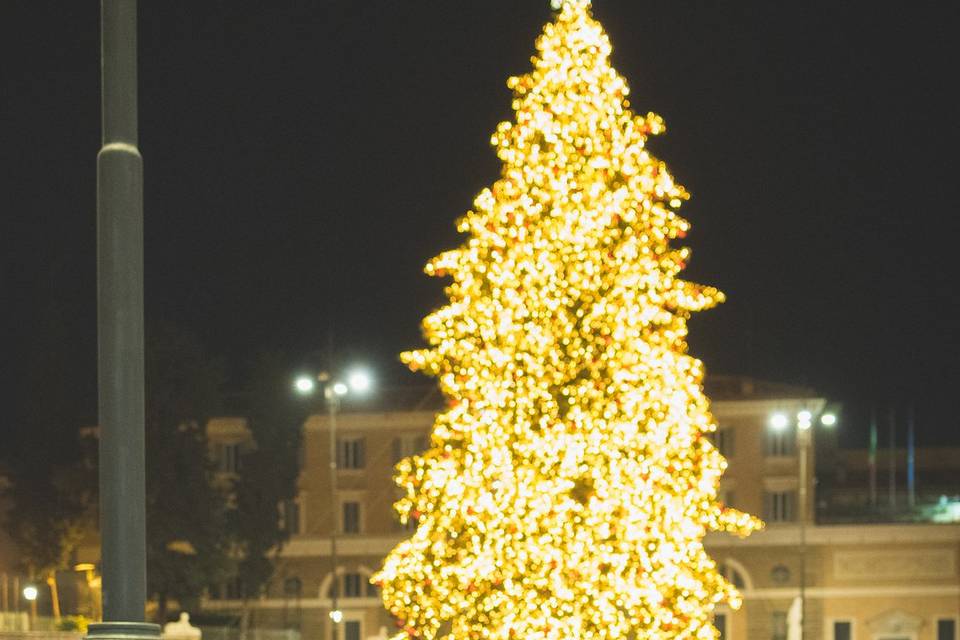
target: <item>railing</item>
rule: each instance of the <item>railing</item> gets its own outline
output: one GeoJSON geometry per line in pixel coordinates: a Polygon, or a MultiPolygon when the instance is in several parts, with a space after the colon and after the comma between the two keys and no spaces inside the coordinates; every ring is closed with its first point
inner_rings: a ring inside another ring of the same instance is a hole
{"type": "Polygon", "coordinates": [[[27,631],[30,629],[29,618],[29,614],[25,612],[4,612],[0,611],[0,632],[16,632],[27,631]]]}
{"type": "Polygon", "coordinates": [[[83,633],[78,631],[56,631],[56,623],[53,618],[45,617],[38,617],[34,619],[32,627],[29,614],[25,612],[0,612],[0,640],[79,640],[83,639],[83,633]]]}
{"type": "Polygon", "coordinates": [[[918,523],[960,523],[960,499],[955,497],[932,503],[919,504],[911,508],[902,502],[895,508],[883,504],[875,506],[851,501],[835,500],[832,504],[822,505],[817,511],[817,523],[822,524],[843,524],[918,523]]]}

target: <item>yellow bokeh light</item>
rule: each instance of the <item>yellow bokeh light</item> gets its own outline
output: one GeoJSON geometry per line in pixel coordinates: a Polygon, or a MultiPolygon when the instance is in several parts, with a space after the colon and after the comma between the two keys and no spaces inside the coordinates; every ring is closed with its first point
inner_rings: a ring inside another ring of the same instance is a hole
{"type": "Polygon", "coordinates": [[[675,212],[688,195],[646,147],[647,137],[666,130],[662,118],[630,111],[627,84],[609,64],[610,42],[591,14],[589,0],[560,0],[558,15],[538,40],[533,72],[509,79],[516,119],[499,125],[491,140],[503,165],[501,180],[479,194],[457,228],[470,236],[460,248],[441,254],[426,267],[427,274],[450,277],[448,304],[423,320],[429,348],[402,355],[409,367],[436,376],[451,406],[436,419],[429,451],[397,464],[397,482],[406,492],[396,506],[402,520],[417,522],[416,533],[393,550],[374,579],[401,629],[397,637],[468,639],[717,638],[711,619],[716,603],[739,606],[740,595],[718,572],[701,544],[707,531],[722,530],[744,535],[762,526],[756,518],[727,508],[717,501],[717,487],[726,463],[706,436],[716,428],[702,389],[703,364],[686,353],[687,317],[724,300],[720,291],[678,279],[690,253],[670,243],[685,236],[690,225],[675,212]]]}

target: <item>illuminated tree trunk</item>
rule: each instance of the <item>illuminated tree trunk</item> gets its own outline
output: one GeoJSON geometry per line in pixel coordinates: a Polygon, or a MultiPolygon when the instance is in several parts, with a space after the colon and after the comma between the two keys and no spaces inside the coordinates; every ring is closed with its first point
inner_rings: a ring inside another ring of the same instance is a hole
{"type": "Polygon", "coordinates": [[[424,319],[424,333],[431,348],[403,355],[409,366],[437,376],[451,407],[436,419],[429,451],[398,464],[398,482],[407,495],[396,504],[402,519],[416,518],[416,534],[393,550],[375,581],[382,586],[384,601],[408,636],[430,638],[715,638],[711,611],[720,601],[739,606],[739,596],[704,551],[701,538],[711,529],[746,534],[760,522],[717,503],[717,487],[726,462],[705,436],[716,428],[702,390],[703,364],[686,353],[688,315],[724,300],[720,291],[679,280],[690,251],[670,245],[690,227],[675,211],[688,194],[646,149],[646,138],[665,130],[658,115],[636,116],[629,108],[627,83],[609,66],[610,42],[590,13],[588,0],[563,0],[557,19],[545,27],[531,74],[509,79],[516,119],[499,125],[492,141],[503,164],[502,179],[480,193],[458,228],[470,236],[464,245],[431,261],[427,274],[452,277],[448,305],[424,319]]]}

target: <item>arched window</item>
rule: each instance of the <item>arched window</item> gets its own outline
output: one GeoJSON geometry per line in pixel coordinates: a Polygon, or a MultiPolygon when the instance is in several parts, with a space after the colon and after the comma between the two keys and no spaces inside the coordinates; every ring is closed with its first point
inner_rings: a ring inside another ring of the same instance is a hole
{"type": "Polygon", "coordinates": [[[718,564],[717,571],[739,590],[744,591],[753,590],[752,581],[744,566],[735,560],[729,558],[718,564]]]}

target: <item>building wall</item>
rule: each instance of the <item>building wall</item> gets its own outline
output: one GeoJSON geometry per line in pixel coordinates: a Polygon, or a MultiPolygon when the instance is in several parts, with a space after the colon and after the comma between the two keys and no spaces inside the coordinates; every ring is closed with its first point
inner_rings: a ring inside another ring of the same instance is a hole
{"type": "MultiPolygon", "coordinates": [[[[308,637],[329,638],[329,612],[332,605],[326,590],[331,581],[330,538],[333,522],[337,524],[337,571],[367,576],[379,567],[385,554],[410,533],[395,518],[391,504],[400,496],[391,478],[399,456],[418,452],[426,446],[435,414],[434,410],[338,414],[336,421],[336,446],[345,447],[348,441],[363,441],[363,468],[348,470],[340,459],[336,476],[336,498],[332,495],[330,477],[331,444],[328,415],[313,415],[305,424],[303,466],[300,483],[298,528],[282,555],[277,576],[264,600],[258,603],[258,620],[300,628],[308,637]],[[343,502],[360,503],[360,533],[343,533],[343,502]],[[284,589],[285,582],[296,577],[301,587],[299,599],[284,589]],[[291,601],[297,600],[296,622],[292,622],[291,601]]],[[[811,394],[783,387],[777,396],[738,384],[733,391],[711,405],[720,430],[714,441],[727,452],[729,465],[720,493],[733,507],[763,516],[770,515],[770,493],[791,494],[794,508],[784,522],[770,522],[769,530],[796,531],[799,512],[797,501],[799,458],[795,445],[780,451],[770,445],[770,416],[780,412],[792,418],[781,439],[796,444],[795,415],[799,410],[822,411],[825,403],[811,394]]],[[[782,544],[769,547],[752,547],[748,553],[739,548],[716,560],[738,566],[741,574],[757,581],[758,592],[787,586],[771,584],[771,569],[776,566],[786,566],[795,584],[799,573],[798,557],[782,544]]],[[[786,612],[793,597],[780,593],[775,598],[747,598],[747,604],[741,612],[727,612],[729,637],[771,637],[773,613],[786,612]]],[[[337,602],[347,620],[358,618],[362,621],[361,637],[375,636],[383,625],[391,635],[394,626],[377,597],[341,598],[337,602]]],[[[209,608],[230,610],[231,601],[207,602],[209,608]]],[[[807,477],[808,507],[812,505],[813,471],[807,477]]],[[[815,468],[810,446],[809,470],[815,468]]],[[[808,606],[810,616],[819,605],[808,606]]]]}
{"type": "MultiPolygon", "coordinates": [[[[850,621],[853,626],[853,638],[866,640],[904,637],[916,640],[939,640],[936,635],[936,620],[958,615],[960,608],[960,574],[957,567],[960,550],[960,525],[851,525],[810,527],[807,532],[805,585],[806,617],[806,638],[833,638],[832,623],[836,620],[850,621]],[[917,628],[904,635],[897,635],[908,630],[908,621],[917,628]]],[[[762,531],[744,540],[709,536],[707,547],[719,563],[733,558],[747,575],[748,588],[743,590],[748,628],[748,635],[730,634],[730,638],[773,638],[773,615],[788,612],[793,599],[799,596],[800,540],[797,526],[762,531]],[[782,582],[782,574],[774,571],[777,566],[787,567],[790,578],[782,582]]]]}
{"type": "MultiPolygon", "coordinates": [[[[798,504],[783,522],[769,521],[766,529],[746,539],[711,533],[704,542],[726,576],[740,586],[745,605],[737,612],[722,606],[717,612],[726,617],[726,639],[777,639],[800,588],[801,565],[805,565],[805,640],[833,640],[833,621],[850,621],[855,640],[936,640],[936,620],[958,615],[960,608],[960,527],[944,525],[865,525],[815,526],[812,517],[816,442],[831,435],[816,425],[809,451],[807,483],[808,506],[802,547],[798,504]]],[[[400,495],[392,480],[397,457],[425,449],[435,414],[434,410],[341,413],[336,419],[336,440],[342,448],[349,442],[362,442],[362,465],[357,469],[344,468],[348,460],[340,460],[334,493],[330,480],[331,443],[328,415],[312,415],[304,425],[303,458],[299,497],[286,520],[295,529],[280,557],[276,574],[263,598],[252,603],[253,625],[300,629],[306,638],[331,639],[331,574],[362,576],[362,593],[356,598],[342,592],[337,603],[346,623],[359,623],[360,639],[396,630],[374,589],[367,592],[366,579],[381,566],[383,557],[411,532],[394,517],[392,504],[400,495]],[[359,532],[344,532],[344,502],[359,503],[359,532]],[[336,531],[337,562],[331,559],[331,534],[336,531]]],[[[777,412],[791,417],[804,408],[818,414],[826,404],[811,394],[783,387],[772,393],[739,382],[728,386],[711,405],[720,430],[714,441],[725,450],[729,465],[721,486],[721,496],[736,508],[765,517],[771,516],[770,496],[775,493],[798,494],[800,456],[795,448],[776,454],[770,442],[770,417],[777,412]]],[[[213,456],[217,456],[226,478],[230,473],[231,446],[250,446],[250,436],[241,418],[212,420],[208,427],[213,456]]],[[[236,613],[241,605],[237,600],[205,600],[204,610],[236,613]]],[[[782,438],[796,439],[793,419],[782,438]]],[[[342,457],[357,461],[356,446],[342,457]]]]}

